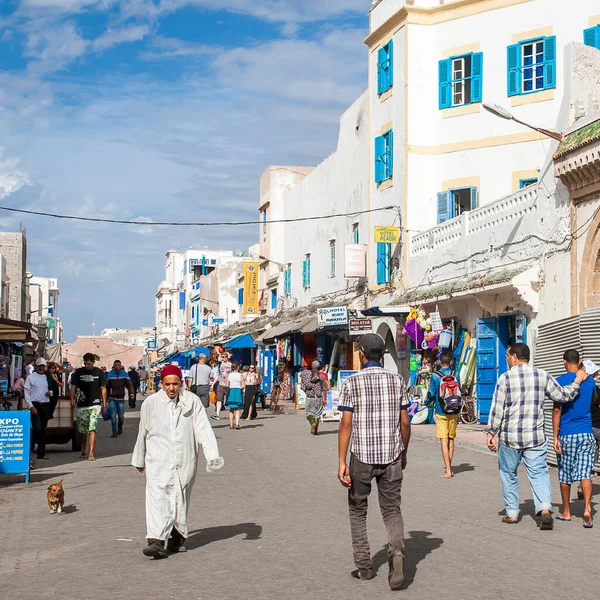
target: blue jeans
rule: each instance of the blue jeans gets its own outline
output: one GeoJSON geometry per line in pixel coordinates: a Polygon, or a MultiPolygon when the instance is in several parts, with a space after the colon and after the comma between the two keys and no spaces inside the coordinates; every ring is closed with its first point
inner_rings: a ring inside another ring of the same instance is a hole
{"type": "Polygon", "coordinates": [[[522,459],[524,463],[533,494],[536,516],[543,510],[552,511],[551,498],[551,483],[546,460],[547,450],[547,442],[535,447],[520,450],[511,448],[500,442],[498,450],[498,458],[503,494],[507,517],[516,519],[519,515],[519,488],[517,471],[522,459]]]}
{"type": "Polygon", "coordinates": [[[142,380],[141,379],[140,384],[141,393],[144,394],[146,393],[146,380],[142,380]]]}
{"type": "Polygon", "coordinates": [[[109,404],[111,411],[111,417],[112,433],[117,434],[119,429],[122,431],[124,420],[124,413],[125,409],[124,404],[124,399],[109,398],[109,404]]]}

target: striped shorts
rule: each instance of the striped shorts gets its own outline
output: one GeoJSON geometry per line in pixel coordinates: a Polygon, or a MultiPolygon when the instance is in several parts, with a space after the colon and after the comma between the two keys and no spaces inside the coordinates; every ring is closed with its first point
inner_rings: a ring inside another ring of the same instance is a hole
{"type": "Polygon", "coordinates": [[[561,446],[562,454],[558,456],[558,474],[559,482],[567,484],[571,484],[575,481],[580,481],[584,479],[591,479],[591,475],[595,458],[596,446],[596,442],[594,436],[590,432],[585,434],[576,434],[561,436],[558,438],[561,446]]]}

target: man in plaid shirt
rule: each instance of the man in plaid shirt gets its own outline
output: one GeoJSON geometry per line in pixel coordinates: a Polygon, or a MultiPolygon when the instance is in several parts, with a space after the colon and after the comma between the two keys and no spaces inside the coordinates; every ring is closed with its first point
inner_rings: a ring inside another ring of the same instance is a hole
{"type": "Polygon", "coordinates": [[[391,590],[400,589],[404,582],[404,527],[401,509],[401,488],[410,434],[409,402],[403,378],[384,369],[381,363],[385,350],[384,340],[377,334],[366,334],[361,337],[358,343],[362,368],[360,372],[348,378],[341,389],[339,406],[342,416],[339,432],[339,480],[348,491],[351,532],[356,570],[351,574],[358,579],[367,580],[373,578],[373,564],[367,534],[367,506],[373,478],[377,481],[380,508],[388,535],[388,561],[390,568],[388,580],[391,590]],[[351,457],[349,467],[346,461],[351,439],[351,457]]]}
{"type": "Polygon", "coordinates": [[[513,524],[518,522],[519,511],[518,466],[523,458],[534,497],[536,515],[541,517],[540,529],[553,529],[550,478],[546,461],[547,445],[544,429],[544,417],[543,404],[546,397],[557,403],[569,402],[578,395],[581,382],[588,378],[584,370],[579,371],[572,384],[561,387],[554,377],[542,370],[530,366],[530,349],[526,344],[516,343],[508,347],[507,360],[510,370],[499,378],[494,393],[488,424],[487,447],[494,452],[498,451],[499,467],[506,512],[503,522],[513,524]]]}

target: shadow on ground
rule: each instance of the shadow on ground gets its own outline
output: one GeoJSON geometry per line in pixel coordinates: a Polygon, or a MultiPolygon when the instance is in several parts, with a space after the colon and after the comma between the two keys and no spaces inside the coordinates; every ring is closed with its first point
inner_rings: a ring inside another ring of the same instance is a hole
{"type": "MultiPolygon", "coordinates": [[[[402,589],[405,589],[411,585],[415,579],[419,563],[435,550],[441,547],[444,542],[442,538],[432,537],[432,532],[422,531],[411,531],[405,541],[405,557],[404,567],[405,583],[402,589]]],[[[374,572],[375,576],[381,567],[387,563],[388,559],[387,545],[373,556],[374,572]]]]}
{"type": "Polygon", "coordinates": [[[476,467],[468,463],[463,463],[459,465],[452,466],[452,472],[455,474],[474,471],[476,467]]]}
{"type": "Polygon", "coordinates": [[[244,540],[257,540],[261,538],[262,532],[262,526],[255,523],[242,523],[235,525],[230,525],[207,528],[195,530],[189,533],[189,537],[186,541],[186,545],[189,550],[203,547],[214,542],[230,539],[239,535],[245,535],[244,540]]]}

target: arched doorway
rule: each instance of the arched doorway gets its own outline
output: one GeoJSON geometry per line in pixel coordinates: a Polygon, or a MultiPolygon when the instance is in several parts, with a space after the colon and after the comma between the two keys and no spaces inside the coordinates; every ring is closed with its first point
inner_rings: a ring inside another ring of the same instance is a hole
{"type": "Polygon", "coordinates": [[[579,312],[583,312],[587,308],[600,306],[600,209],[598,209],[595,214],[585,239],[585,244],[582,256],[579,279],[579,312]]]}
{"type": "Polygon", "coordinates": [[[398,373],[398,362],[396,346],[392,332],[388,324],[383,322],[377,329],[377,333],[385,340],[386,352],[384,356],[383,365],[386,369],[394,373],[398,373]]]}

